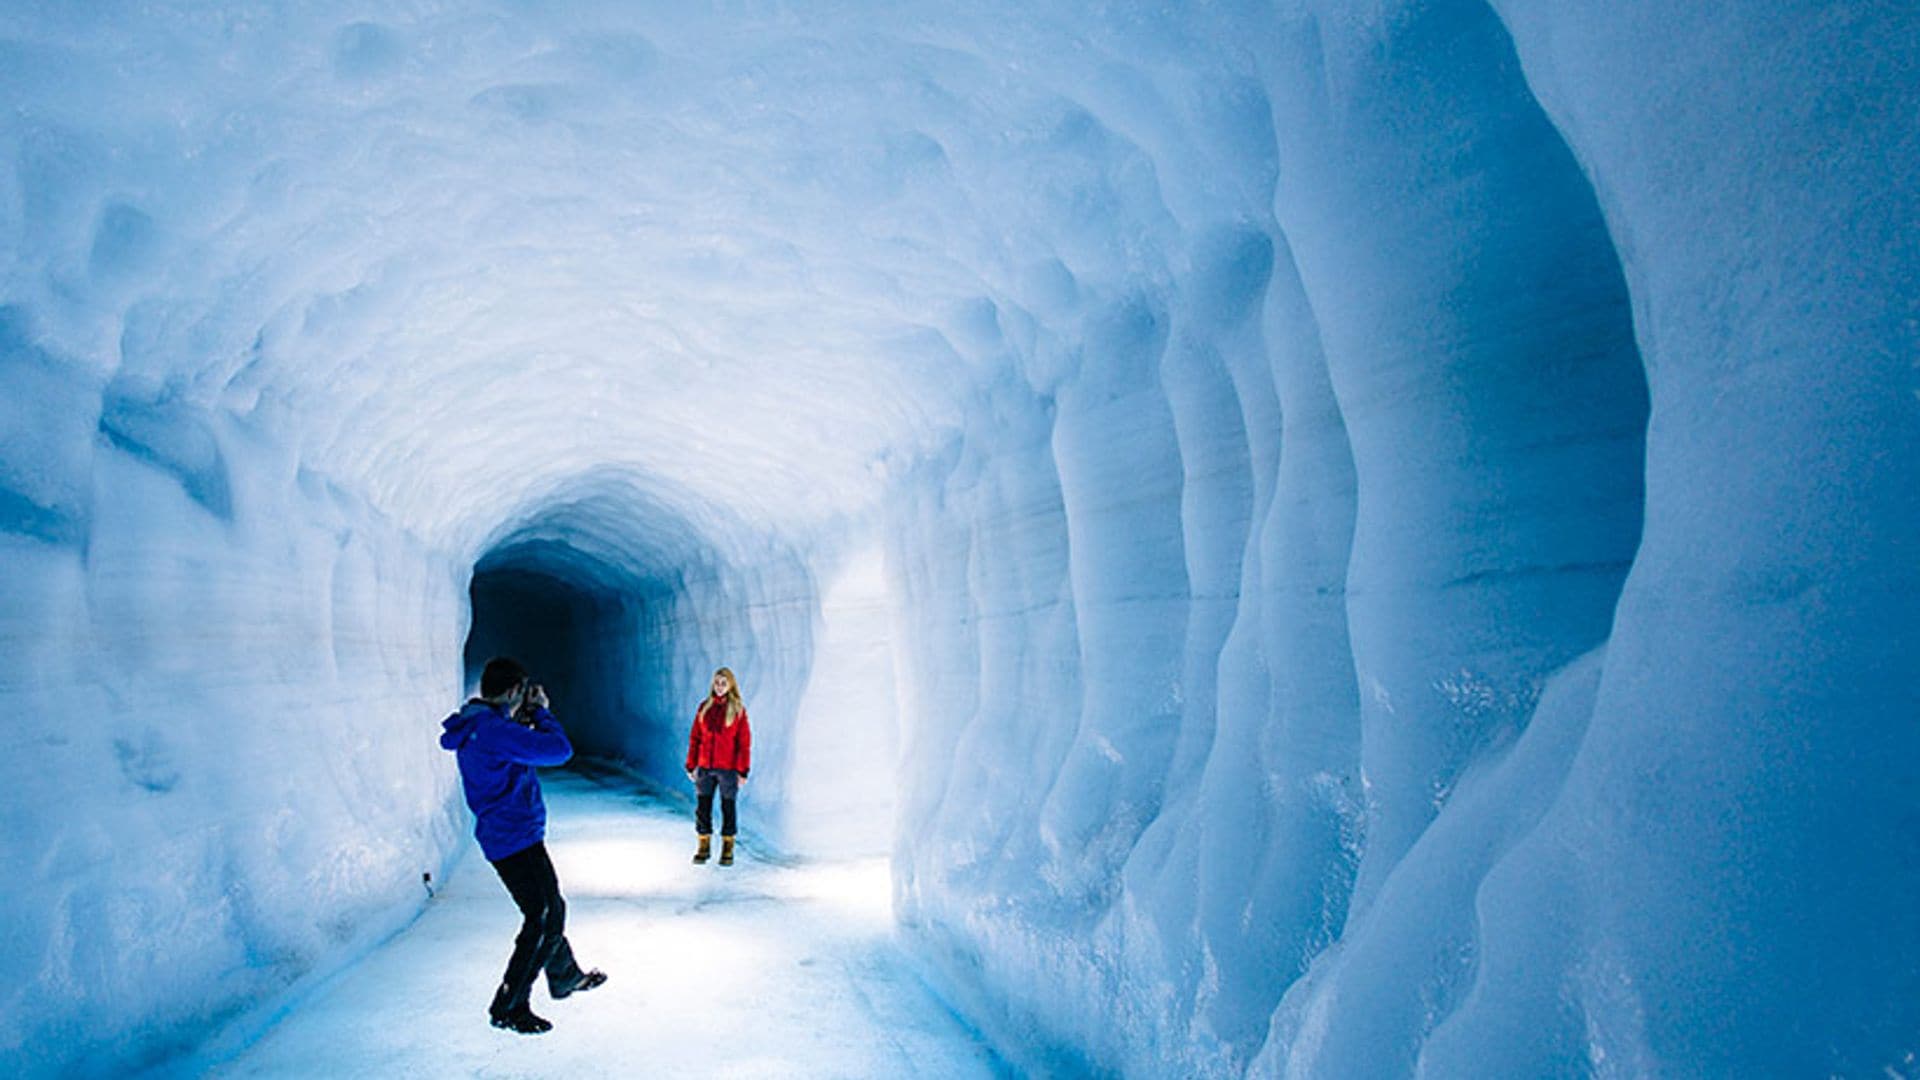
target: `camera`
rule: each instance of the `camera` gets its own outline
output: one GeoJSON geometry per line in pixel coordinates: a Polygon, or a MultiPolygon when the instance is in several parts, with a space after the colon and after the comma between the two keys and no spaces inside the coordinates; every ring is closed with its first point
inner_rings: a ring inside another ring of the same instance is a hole
{"type": "Polygon", "coordinates": [[[513,712],[514,719],[528,726],[532,726],[534,722],[534,711],[538,706],[535,699],[544,697],[544,689],[541,685],[528,680],[522,687],[520,700],[513,712]]]}

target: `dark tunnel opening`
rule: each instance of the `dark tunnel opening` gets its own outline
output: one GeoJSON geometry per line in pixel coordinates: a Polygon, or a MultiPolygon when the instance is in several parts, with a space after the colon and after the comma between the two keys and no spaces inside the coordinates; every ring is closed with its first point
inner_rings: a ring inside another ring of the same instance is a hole
{"type": "Polygon", "coordinates": [[[477,563],[469,587],[472,618],[463,653],[467,692],[477,693],[481,671],[489,658],[506,655],[519,661],[548,692],[554,712],[569,732],[577,754],[592,757],[630,756],[631,747],[608,737],[630,722],[642,677],[634,614],[640,603],[577,552],[548,550],[547,545],[524,545],[496,551],[477,563]]]}

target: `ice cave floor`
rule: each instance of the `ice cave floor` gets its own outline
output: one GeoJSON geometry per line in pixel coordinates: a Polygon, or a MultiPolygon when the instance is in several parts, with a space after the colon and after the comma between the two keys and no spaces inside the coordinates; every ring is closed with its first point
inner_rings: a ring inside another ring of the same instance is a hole
{"type": "Polygon", "coordinates": [[[691,864],[692,833],[687,812],[617,779],[565,773],[548,774],[549,847],[568,900],[568,934],[582,963],[610,973],[605,987],[557,1003],[537,987],[532,1006],[556,1026],[544,1036],[518,1036],[490,1028],[483,1011],[517,928],[518,914],[479,852],[468,851],[414,925],[311,994],[246,1050],[210,1069],[215,1076],[526,1077],[645,1076],[761,1077],[994,1076],[1006,1068],[915,975],[892,937],[886,860],[782,864],[746,848],[734,867],[691,864]]]}

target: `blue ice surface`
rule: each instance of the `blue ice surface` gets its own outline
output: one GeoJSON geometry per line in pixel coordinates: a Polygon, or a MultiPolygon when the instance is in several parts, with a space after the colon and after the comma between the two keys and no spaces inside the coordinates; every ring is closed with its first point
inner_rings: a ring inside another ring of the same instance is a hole
{"type": "Polygon", "coordinates": [[[744,825],[761,850],[887,867],[887,911],[911,966],[1020,1072],[1212,1076],[1910,1075],[1920,1073],[1920,920],[1914,920],[1920,567],[1919,17],[1909,4],[1747,0],[1708,6],[1307,0],[1291,5],[550,5],[362,10],[161,1],[106,18],[63,4],[13,4],[0,60],[0,698],[16,751],[0,769],[0,1065],[19,1075],[113,1075],[243,1043],[307,988],[379,969],[371,947],[427,910],[421,874],[474,873],[456,775],[432,736],[493,653],[526,658],[584,751],[672,790],[694,709],[717,666],[740,674],[757,741],[744,825]]]}

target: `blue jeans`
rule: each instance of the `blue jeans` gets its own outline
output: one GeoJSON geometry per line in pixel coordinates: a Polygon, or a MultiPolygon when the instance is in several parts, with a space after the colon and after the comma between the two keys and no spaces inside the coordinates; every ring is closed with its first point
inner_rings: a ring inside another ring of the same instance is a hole
{"type": "Polygon", "coordinates": [[[712,809],[715,794],[718,790],[722,814],[721,836],[730,837],[736,835],[736,806],[740,775],[736,770],[703,768],[696,771],[696,788],[698,796],[696,807],[696,830],[699,835],[712,835],[712,809]]]}

